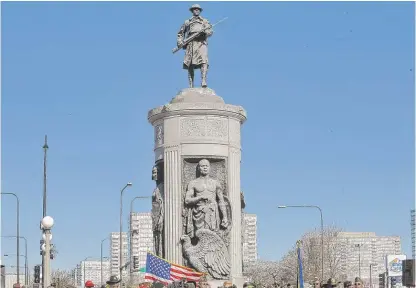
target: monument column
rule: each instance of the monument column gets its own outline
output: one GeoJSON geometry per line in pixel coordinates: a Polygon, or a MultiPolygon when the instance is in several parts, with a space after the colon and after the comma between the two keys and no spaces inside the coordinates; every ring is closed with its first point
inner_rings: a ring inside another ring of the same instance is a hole
{"type": "Polygon", "coordinates": [[[174,146],[169,146],[164,149],[164,172],[165,170],[164,178],[165,180],[164,184],[165,190],[164,189],[165,205],[165,232],[164,237],[165,247],[169,247],[169,249],[165,249],[165,257],[169,262],[183,264],[180,242],[180,238],[182,233],[181,204],[181,177],[180,152],[179,145],[172,145],[174,146]]]}
{"type": "Polygon", "coordinates": [[[165,258],[172,263],[195,268],[203,255],[197,255],[191,259],[184,256],[184,249],[188,249],[189,253],[208,253],[203,250],[203,241],[212,241],[205,238],[198,238],[189,233],[189,206],[185,205],[185,197],[189,183],[198,177],[196,171],[198,162],[206,158],[211,167],[211,179],[221,185],[225,199],[229,226],[220,228],[223,234],[218,233],[212,245],[216,246],[214,253],[224,253],[218,249],[226,249],[226,253],[219,258],[222,263],[214,263],[214,272],[208,275],[212,281],[220,281],[213,286],[218,287],[225,279],[231,280],[239,288],[243,286],[242,267],[241,189],[240,178],[241,144],[240,145],[241,126],[246,119],[246,113],[243,107],[228,104],[210,88],[189,88],[181,90],[168,104],[150,110],[148,116],[149,121],[155,128],[155,162],[163,162],[164,186],[164,244],[165,258]],[[194,237],[193,242],[183,246],[184,237],[194,237]],[[198,245],[202,242],[201,250],[192,250],[192,246],[198,245]],[[224,272],[219,267],[225,267],[226,274],[219,274],[224,272]]]}
{"type": "Polygon", "coordinates": [[[241,153],[240,148],[230,147],[229,149],[228,172],[229,170],[229,196],[231,204],[231,209],[233,213],[232,222],[232,227],[230,238],[230,251],[231,269],[231,273],[233,280],[242,277],[242,261],[241,222],[241,198],[240,175],[240,171],[241,153]]]}

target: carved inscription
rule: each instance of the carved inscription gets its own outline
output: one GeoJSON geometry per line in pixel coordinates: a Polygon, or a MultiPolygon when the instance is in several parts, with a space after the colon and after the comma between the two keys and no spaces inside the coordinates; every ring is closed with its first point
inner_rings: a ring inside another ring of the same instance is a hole
{"type": "Polygon", "coordinates": [[[207,135],[208,137],[219,138],[225,138],[225,141],[228,134],[228,121],[223,119],[207,119],[206,125],[207,131],[207,135]]]}
{"type": "Polygon", "coordinates": [[[203,137],[206,135],[205,130],[205,119],[182,119],[181,122],[181,137],[185,138],[188,137],[203,137]]]}
{"type": "Polygon", "coordinates": [[[207,117],[201,118],[185,118],[181,120],[181,138],[211,138],[217,140],[228,141],[228,119],[207,117]]]}

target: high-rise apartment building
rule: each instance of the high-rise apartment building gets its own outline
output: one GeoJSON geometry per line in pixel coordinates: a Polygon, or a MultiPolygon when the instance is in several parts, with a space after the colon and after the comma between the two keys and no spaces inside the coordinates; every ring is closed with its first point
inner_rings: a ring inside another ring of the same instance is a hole
{"type": "MultiPolygon", "coordinates": [[[[110,235],[110,274],[113,275],[119,275],[120,267],[119,258],[120,254],[120,233],[118,232],[112,232],[110,235]]],[[[129,261],[128,256],[129,253],[128,248],[128,233],[122,231],[122,265],[124,265],[129,261]]],[[[129,268],[123,270],[123,278],[125,279],[128,274],[129,268]]]]}
{"type": "Polygon", "coordinates": [[[370,263],[372,267],[372,283],[376,288],[378,285],[378,275],[385,272],[385,263],[387,255],[394,255],[401,254],[401,250],[400,237],[396,236],[378,236],[373,232],[340,232],[337,236],[337,251],[340,257],[340,264],[342,273],[344,279],[352,280],[360,275],[364,282],[368,284],[370,276],[370,263]]]}
{"type": "Polygon", "coordinates": [[[248,214],[244,213],[243,216],[244,221],[243,224],[243,270],[252,264],[254,264],[257,260],[257,216],[254,214],[248,214]]]}
{"type": "MultiPolygon", "coordinates": [[[[138,263],[139,269],[146,265],[146,256],[148,251],[153,252],[154,250],[153,245],[153,241],[152,222],[151,213],[132,213],[130,217],[130,232],[131,230],[130,241],[131,269],[133,269],[134,257],[138,257],[138,263]]],[[[133,283],[138,283],[144,280],[144,274],[136,271],[132,273],[133,277],[133,283]]]]}
{"type": "Polygon", "coordinates": [[[412,248],[412,258],[415,259],[416,257],[416,238],[415,240],[416,234],[415,236],[416,222],[415,224],[416,220],[415,209],[414,209],[412,210],[411,211],[411,230],[412,248]]]}
{"type": "Polygon", "coordinates": [[[103,283],[101,283],[101,259],[96,260],[87,260],[81,261],[79,265],[77,265],[76,272],[76,283],[77,287],[84,287],[85,282],[89,280],[93,282],[96,286],[100,286],[108,280],[110,276],[110,260],[103,260],[103,283]]]}

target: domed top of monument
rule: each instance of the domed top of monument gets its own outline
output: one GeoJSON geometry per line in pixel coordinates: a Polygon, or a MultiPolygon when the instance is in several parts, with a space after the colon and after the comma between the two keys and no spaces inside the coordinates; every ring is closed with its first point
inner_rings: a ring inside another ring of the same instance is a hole
{"type": "Polygon", "coordinates": [[[225,103],[222,97],[216,95],[215,91],[209,88],[188,88],[181,90],[170,102],[170,104],[179,103],[219,103],[223,104],[225,103]]]}

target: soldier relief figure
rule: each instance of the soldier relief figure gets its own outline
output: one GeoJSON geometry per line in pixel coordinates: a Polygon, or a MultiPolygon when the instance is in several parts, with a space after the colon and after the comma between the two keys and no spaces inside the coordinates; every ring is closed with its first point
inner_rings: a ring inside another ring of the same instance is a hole
{"type": "Polygon", "coordinates": [[[152,194],[152,219],[153,237],[155,253],[157,256],[164,257],[164,247],[163,243],[164,231],[164,204],[163,189],[164,187],[161,173],[159,173],[158,167],[154,166],[152,170],[152,178],[156,183],[156,187],[152,194]]]}
{"type": "Polygon", "coordinates": [[[230,207],[223,194],[223,190],[219,181],[209,176],[210,168],[210,162],[206,159],[202,159],[198,164],[197,169],[200,175],[195,179],[190,181],[188,185],[185,197],[185,206],[188,210],[185,221],[185,234],[181,237],[183,253],[184,257],[192,267],[201,272],[208,273],[213,279],[226,279],[229,275],[231,266],[227,244],[224,240],[225,232],[231,228],[229,220],[231,213],[230,207]]]}
{"type": "Polygon", "coordinates": [[[186,20],[184,24],[181,27],[177,35],[177,46],[185,48],[185,56],[182,67],[188,71],[189,86],[194,88],[194,69],[201,69],[201,87],[207,87],[207,74],[209,65],[208,62],[208,42],[207,40],[213,33],[212,27],[207,19],[200,16],[202,9],[198,3],[189,8],[193,15],[190,19],[186,20]],[[186,40],[193,36],[195,37],[191,42],[185,43],[186,40]]]}

